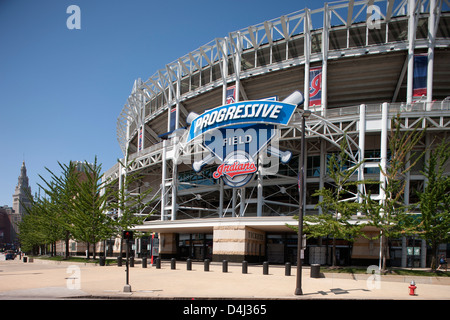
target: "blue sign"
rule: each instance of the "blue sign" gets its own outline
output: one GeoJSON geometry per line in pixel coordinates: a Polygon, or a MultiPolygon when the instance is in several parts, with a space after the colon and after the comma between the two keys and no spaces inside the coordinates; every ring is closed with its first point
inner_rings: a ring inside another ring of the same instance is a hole
{"type": "Polygon", "coordinates": [[[235,151],[240,150],[244,151],[254,159],[261,150],[264,147],[269,143],[276,134],[276,128],[274,125],[258,124],[252,125],[231,126],[224,128],[220,128],[206,134],[205,134],[203,143],[207,149],[211,151],[216,157],[223,161],[228,154],[235,151]]]}
{"type": "Polygon", "coordinates": [[[275,101],[265,101],[260,100],[256,101],[245,101],[221,106],[207,111],[193,120],[189,129],[188,142],[200,135],[205,133],[209,130],[233,125],[239,125],[256,123],[261,124],[287,125],[295,111],[296,105],[275,101]]]}

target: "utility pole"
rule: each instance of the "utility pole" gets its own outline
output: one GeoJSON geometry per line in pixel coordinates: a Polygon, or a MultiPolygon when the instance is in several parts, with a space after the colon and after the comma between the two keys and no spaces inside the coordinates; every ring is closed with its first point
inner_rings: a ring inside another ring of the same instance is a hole
{"type": "Polygon", "coordinates": [[[305,126],[306,118],[310,116],[311,112],[310,110],[302,110],[301,147],[301,152],[299,162],[299,178],[298,176],[299,184],[299,206],[298,231],[297,254],[297,279],[296,286],[295,295],[303,295],[302,288],[302,262],[301,257],[303,242],[303,216],[305,204],[304,196],[306,183],[305,160],[306,147],[305,136],[305,126]]]}

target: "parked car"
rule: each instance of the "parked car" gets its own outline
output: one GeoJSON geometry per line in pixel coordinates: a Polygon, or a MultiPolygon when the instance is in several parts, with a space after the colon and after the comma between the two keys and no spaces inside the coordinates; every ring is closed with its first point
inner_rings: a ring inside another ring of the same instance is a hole
{"type": "Polygon", "coordinates": [[[8,250],[7,252],[6,250],[5,259],[6,260],[14,260],[16,255],[15,255],[14,251],[10,250],[8,250]]]}

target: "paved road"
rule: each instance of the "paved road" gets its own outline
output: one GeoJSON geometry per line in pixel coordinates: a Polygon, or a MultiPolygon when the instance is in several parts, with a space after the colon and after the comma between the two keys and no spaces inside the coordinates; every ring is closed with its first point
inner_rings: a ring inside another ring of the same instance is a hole
{"type": "Polygon", "coordinates": [[[450,300],[450,278],[435,278],[415,277],[417,295],[413,296],[408,295],[410,278],[391,276],[358,275],[326,274],[321,278],[311,278],[309,267],[303,267],[302,280],[303,296],[294,295],[296,283],[296,270],[293,266],[291,276],[285,276],[284,266],[270,266],[268,275],[263,275],[262,266],[249,265],[247,274],[242,274],[241,264],[229,264],[227,273],[223,273],[221,263],[212,263],[209,272],[205,272],[202,263],[193,263],[191,271],[186,270],[186,263],[177,262],[176,270],[171,270],[169,262],[163,263],[161,270],[151,266],[143,269],[140,264],[130,269],[129,280],[132,292],[124,292],[126,276],[125,267],[111,266],[101,266],[89,264],[78,264],[66,262],[57,263],[36,259],[32,262],[25,263],[19,259],[6,261],[0,259],[0,300],[35,299],[130,299],[273,299],[290,300],[313,299],[350,299],[367,300],[372,299],[419,300],[450,300]]]}

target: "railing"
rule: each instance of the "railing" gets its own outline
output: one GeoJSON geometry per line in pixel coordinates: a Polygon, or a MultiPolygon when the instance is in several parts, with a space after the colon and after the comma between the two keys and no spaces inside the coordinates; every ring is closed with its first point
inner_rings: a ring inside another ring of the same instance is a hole
{"type": "MultiPolygon", "coordinates": [[[[421,112],[446,111],[450,111],[450,100],[444,99],[446,100],[428,102],[418,101],[408,104],[404,102],[394,103],[389,103],[389,113],[394,114],[398,113],[421,112]]],[[[333,118],[359,115],[360,111],[360,106],[347,106],[345,107],[331,108],[326,110],[326,118],[333,118]]],[[[381,114],[382,103],[378,104],[366,104],[365,109],[366,115],[375,114],[381,114]]]]}

